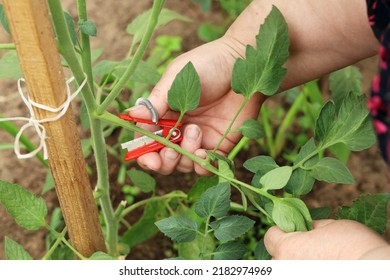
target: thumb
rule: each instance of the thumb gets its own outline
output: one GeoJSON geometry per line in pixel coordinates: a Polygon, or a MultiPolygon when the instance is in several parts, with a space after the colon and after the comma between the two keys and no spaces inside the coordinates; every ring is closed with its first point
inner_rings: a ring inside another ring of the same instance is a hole
{"type": "Polygon", "coordinates": [[[283,240],[286,236],[286,233],[276,226],[272,226],[266,233],[264,237],[264,244],[268,252],[272,257],[276,256],[280,245],[283,240]]]}
{"type": "MultiPolygon", "coordinates": [[[[167,102],[167,93],[162,91],[156,87],[152,90],[152,91],[149,97],[147,98],[150,102],[157,113],[158,114],[158,118],[160,118],[166,114],[169,109],[169,106],[167,102]]],[[[151,113],[147,107],[141,104],[140,105],[136,105],[126,110],[130,116],[145,119],[151,119],[151,113]]]]}
{"type": "MultiPolygon", "coordinates": [[[[151,92],[150,96],[148,98],[158,114],[159,118],[164,116],[169,110],[168,98],[168,92],[176,76],[188,60],[184,58],[180,57],[172,61],[165,71],[161,78],[151,92]]],[[[150,113],[146,107],[141,105],[130,108],[128,111],[131,116],[142,118],[150,118],[150,113]]]]}

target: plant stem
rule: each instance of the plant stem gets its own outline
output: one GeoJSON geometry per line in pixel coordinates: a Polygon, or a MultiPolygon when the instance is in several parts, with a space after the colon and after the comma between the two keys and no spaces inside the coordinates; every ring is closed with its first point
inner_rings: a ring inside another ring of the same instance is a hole
{"type": "Polygon", "coordinates": [[[206,239],[208,235],[209,231],[208,230],[210,222],[210,220],[211,216],[208,216],[206,221],[205,226],[202,242],[202,246],[200,254],[202,258],[202,260],[204,259],[206,244],[206,239]]]}
{"type": "Polygon", "coordinates": [[[133,124],[123,120],[116,116],[108,112],[104,112],[104,113],[100,115],[96,115],[96,117],[104,121],[109,123],[118,125],[126,129],[137,132],[146,136],[163,144],[168,147],[173,149],[179,153],[189,158],[200,165],[205,169],[231,182],[241,186],[252,191],[270,199],[275,200],[279,199],[266,191],[252,186],[239,180],[230,177],[220,172],[206,160],[196,156],[193,154],[182,148],[178,145],[173,143],[166,139],[151,132],[145,130],[133,124]]]}
{"type": "MultiPolygon", "coordinates": [[[[87,259],[79,252],[69,243],[65,237],[67,231],[66,227],[61,233],[58,232],[49,225],[46,224],[46,228],[54,235],[56,236],[57,240],[58,240],[63,243],[72,250],[74,254],[82,260],[83,260],[87,259]]],[[[45,257],[47,255],[46,253],[45,257]]]]}
{"type": "MultiPolygon", "coordinates": [[[[5,131],[14,137],[16,136],[20,129],[16,126],[10,121],[4,121],[0,122],[0,128],[4,129],[5,131]]],[[[20,138],[20,142],[24,145],[26,149],[30,152],[36,149],[36,147],[26,136],[22,134],[20,138]]],[[[38,153],[36,156],[46,168],[50,168],[48,163],[43,157],[41,153],[38,153]]],[[[0,114],[0,118],[3,118],[3,115],[0,114]]],[[[13,144],[12,149],[14,146],[13,144]]]]}
{"type": "Polygon", "coordinates": [[[302,91],[293,103],[293,104],[287,113],[283,121],[280,126],[279,126],[275,137],[274,146],[274,153],[276,153],[272,156],[275,157],[279,155],[284,146],[286,139],[286,132],[291,126],[297,114],[302,107],[305,100],[305,95],[302,91]]]}
{"type": "Polygon", "coordinates": [[[268,147],[269,153],[271,156],[271,157],[275,158],[275,150],[274,141],[272,135],[272,128],[269,121],[269,116],[268,107],[267,109],[264,105],[261,109],[260,113],[262,120],[263,125],[265,134],[266,136],[266,144],[268,147]]]}
{"type": "Polygon", "coordinates": [[[102,114],[117,97],[120,93],[124,85],[126,84],[130,77],[134,72],[138,64],[142,58],[144,54],[152,36],[156,26],[158,22],[158,17],[162,8],[164,4],[165,0],[155,0],[153,3],[152,12],[147,26],[146,31],[134,56],[131,62],[124,73],[115,85],[113,89],[102,103],[97,109],[97,114],[102,114]]]}
{"type": "MultiPolygon", "coordinates": [[[[84,32],[80,32],[81,42],[81,53],[83,69],[87,76],[88,83],[90,88],[93,89],[93,79],[91,61],[91,55],[90,42],[89,35],[85,34],[84,32]]],[[[79,20],[83,20],[87,21],[87,16],[86,1],[84,0],[78,0],[77,2],[78,8],[78,12],[79,20]]]]}
{"type": "MultiPolygon", "coordinates": [[[[110,196],[107,155],[102,126],[100,120],[95,119],[93,115],[97,107],[92,90],[88,82],[86,84],[81,91],[83,99],[87,109],[91,130],[91,135],[96,162],[97,174],[97,184],[96,189],[102,194],[99,200],[101,206],[107,229],[106,236],[106,240],[108,248],[108,253],[113,256],[118,256],[117,244],[118,242],[117,232],[118,226],[115,218],[115,214],[110,200],[110,196]]],[[[84,72],[78,60],[65,20],[60,0],[50,0],[48,2],[54,25],[57,31],[57,37],[59,44],[59,50],[67,62],[79,86],[85,78],[84,72]]]]}
{"type": "Polygon", "coordinates": [[[67,232],[67,228],[65,227],[62,231],[61,233],[57,233],[56,240],[54,243],[42,258],[42,260],[46,260],[52,255],[55,250],[59,245],[62,241],[62,240],[65,236],[67,232]]]}
{"type": "MultiPolygon", "coordinates": [[[[164,138],[153,133],[145,130],[129,122],[125,121],[114,115],[108,112],[105,112],[101,114],[96,114],[95,117],[103,121],[120,126],[131,131],[137,132],[144,135],[165,145],[166,146],[171,148],[187,157],[204,167],[208,164],[203,158],[198,157],[177,145],[164,138]]],[[[206,167],[211,169],[211,164],[210,167],[206,167]]]]}
{"type": "Polygon", "coordinates": [[[166,194],[162,196],[154,196],[144,200],[138,202],[133,204],[130,206],[122,210],[122,211],[118,219],[122,219],[127,215],[133,211],[137,208],[147,204],[148,203],[154,201],[165,200],[169,200],[173,198],[183,198],[183,199],[187,198],[187,195],[184,193],[180,191],[173,191],[173,192],[166,194]]]}
{"type": "Polygon", "coordinates": [[[214,153],[218,150],[219,146],[220,146],[227,136],[231,131],[231,129],[239,115],[246,105],[249,100],[249,98],[245,98],[243,102],[241,104],[239,108],[233,118],[225,132],[219,141],[214,148],[212,152],[214,153]]]}
{"type": "Polygon", "coordinates": [[[246,145],[249,141],[249,138],[244,136],[244,137],[241,138],[239,142],[232,150],[229,154],[228,157],[228,159],[234,160],[234,159],[237,155],[246,145]]]}
{"type": "Polygon", "coordinates": [[[0,50],[14,50],[16,49],[15,44],[11,43],[3,43],[1,44],[0,45],[0,50]]]}

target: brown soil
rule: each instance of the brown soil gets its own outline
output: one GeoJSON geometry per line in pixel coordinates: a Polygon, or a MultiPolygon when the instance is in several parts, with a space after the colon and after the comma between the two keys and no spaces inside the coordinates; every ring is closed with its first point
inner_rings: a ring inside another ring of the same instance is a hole
{"type": "MultiPolygon", "coordinates": [[[[362,193],[380,193],[387,192],[387,168],[380,156],[376,146],[366,151],[351,155],[348,165],[357,181],[356,185],[317,184],[312,193],[305,198],[306,202],[313,207],[328,205],[335,207],[339,205],[348,205],[362,193]]],[[[151,6],[152,1],[109,1],[97,0],[88,3],[89,17],[95,21],[98,31],[98,36],[92,39],[92,48],[104,48],[104,53],[101,59],[107,59],[120,60],[126,55],[131,38],[125,31],[127,24],[137,15],[151,6]]],[[[0,150],[0,179],[19,184],[38,194],[41,192],[47,171],[37,159],[18,160],[11,150],[0,150]]],[[[217,11],[205,14],[200,12],[198,7],[190,1],[171,0],[166,3],[167,7],[193,19],[194,23],[175,22],[157,32],[157,34],[179,35],[183,37],[183,44],[184,52],[202,43],[195,34],[199,24],[205,21],[222,22],[223,15],[217,11]]],[[[8,236],[20,243],[29,251],[34,258],[41,258],[45,249],[45,231],[30,232],[23,229],[16,224],[2,206],[0,206],[0,259],[4,259],[4,236],[8,236]]],[[[0,113],[7,116],[20,116],[28,114],[17,94],[15,82],[0,80],[0,113]]],[[[147,242],[134,247],[129,257],[133,259],[159,259],[171,254],[170,242],[164,238],[161,233],[147,242]]],[[[158,184],[158,192],[162,194],[181,187],[188,189],[197,177],[193,174],[180,174],[176,173],[170,176],[162,176],[155,174],[158,184]]],[[[365,78],[366,89],[376,67],[376,59],[370,59],[359,64],[365,78]]],[[[248,175],[241,167],[244,160],[250,156],[256,155],[259,151],[253,149],[240,155],[237,161],[237,176],[245,181],[249,180],[248,175]]],[[[55,193],[51,191],[42,196],[47,200],[49,211],[58,205],[55,193]]],[[[76,15],[76,9],[74,1],[62,1],[65,8],[72,14],[76,15]]],[[[13,143],[13,138],[0,130],[0,143],[13,143]]],[[[0,43],[10,42],[10,38],[0,27],[0,43]]],[[[117,200],[121,199],[121,193],[114,191],[113,199],[117,200]]],[[[112,163],[110,170],[114,179],[116,165],[112,163]]],[[[74,106],[76,115],[78,106],[74,106]]],[[[32,132],[31,136],[34,141],[35,136],[32,132]]]]}

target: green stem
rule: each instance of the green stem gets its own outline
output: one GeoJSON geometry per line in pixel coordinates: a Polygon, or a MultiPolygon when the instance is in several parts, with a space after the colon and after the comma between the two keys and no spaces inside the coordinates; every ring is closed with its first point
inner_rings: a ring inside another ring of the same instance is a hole
{"type": "MultiPolygon", "coordinates": [[[[104,136],[101,121],[92,117],[97,107],[90,85],[87,82],[81,91],[82,97],[86,106],[90,123],[91,131],[91,135],[96,162],[97,176],[97,184],[96,189],[102,194],[99,200],[102,210],[107,230],[106,234],[106,238],[109,254],[113,256],[117,256],[118,252],[117,248],[118,240],[117,232],[118,226],[115,218],[115,214],[111,202],[110,197],[107,155],[104,136]]],[[[59,50],[67,62],[79,86],[85,78],[84,72],[78,60],[65,20],[60,0],[50,0],[48,2],[54,25],[57,31],[57,37],[59,45],[59,50]]]]}
{"type": "Polygon", "coordinates": [[[47,260],[53,253],[62,241],[62,240],[65,236],[67,232],[67,228],[65,227],[62,231],[61,233],[57,233],[56,237],[56,241],[54,243],[42,258],[42,260],[47,260]]]}
{"type": "Polygon", "coordinates": [[[52,234],[56,236],[57,240],[59,240],[72,250],[73,253],[82,260],[83,260],[87,259],[79,252],[69,243],[65,237],[66,232],[66,228],[60,233],[53,229],[51,226],[47,225],[46,226],[46,227],[52,234]]]}
{"type": "Polygon", "coordinates": [[[106,122],[120,126],[124,128],[144,135],[163,144],[168,147],[189,158],[200,165],[205,169],[229,181],[252,191],[259,194],[272,200],[276,200],[279,199],[266,191],[258,188],[253,187],[253,186],[221,173],[213,166],[204,159],[198,157],[177,145],[164,138],[153,133],[145,130],[133,124],[123,120],[116,116],[108,112],[104,112],[104,113],[100,115],[96,115],[96,117],[106,122]]]}
{"type": "Polygon", "coordinates": [[[246,105],[248,103],[249,99],[250,98],[245,98],[243,102],[241,104],[239,108],[233,118],[228,127],[225,131],[225,132],[219,141],[214,148],[212,152],[214,153],[218,150],[219,146],[220,146],[227,136],[231,131],[231,129],[239,115],[246,105]]]}
{"type": "Polygon", "coordinates": [[[0,44],[0,50],[15,50],[16,48],[15,44],[11,43],[2,43],[4,44],[0,44]]]}
{"type": "Polygon", "coordinates": [[[183,199],[187,198],[187,195],[184,193],[180,191],[173,191],[173,192],[166,194],[165,195],[156,197],[156,196],[143,200],[133,204],[130,206],[124,209],[123,209],[118,218],[121,219],[122,219],[130,213],[139,207],[143,206],[150,202],[155,201],[165,200],[169,200],[173,198],[183,198],[183,199]]]}
{"type": "Polygon", "coordinates": [[[249,138],[244,136],[245,137],[242,137],[238,144],[235,146],[229,154],[228,157],[228,159],[234,160],[234,159],[241,150],[246,146],[249,141],[249,138]]]}
{"type": "MultiPolygon", "coordinates": [[[[16,137],[16,136],[20,129],[16,126],[10,121],[3,121],[1,122],[0,123],[0,128],[4,129],[5,131],[14,137],[16,137]]],[[[25,135],[21,135],[20,140],[20,142],[24,145],[26,149],[30,152],[36,149],[36,147],[25,135]]],[[[37,153],[36,156],[47,169],[49,167],[48,163],[43,157],[41,153],[37,153]]],[[[4,116],[0,114],[0,118],[4,118],[4,116]]]]}
{"type": "MultiPolygon", "coordinates": [[[[81,54],[83,69],[87,76],[88,83],[90,88],[93,89],[93,77],[92,73],[91,56],[91,52],[89,35],[85,34],[84,32],[80,32],[81,42],[81,54]]],[[[83,20],[87,21],[87,16],[86,1],[84,0],[78,0],[77,2],[78,8],[78,12],[79,20],[83,20]]]]}
{"type": "Polygon", "coordinates": [[[172,135],[175,131],[181,122],[184,116],[184,113],[181,112],[180,115],[173,128],[171,129],[170,130],[166,138],[168,140],[170,139],[172,135]]]}
{"type": "Polygon", "coordinates": [[[203,234],[202,245],[201,251],[200,254],[202,258],[202,260],[204,259],[206,246],[206,239],[208,235],[209,231],[208,230],[210,222],[210,218],[212,217],[208,216],[205,224],[205,229],[203,234]]]}
{"type": "Polygon", "coordinates": [[[271,156],[271,157],[275,158],[275,149],[274,142],[272,134],[272,129],[271,125],[269,121],[269,116],[268,107],[267,109],[264,105],[261,109],[260,113],[264,129],[264,131],[266,138],[266,142],[268,147],[269,153],[271,156]]]}
{"type": "Polygon", "coordinates": [[[150,41],[158,22],[158,17],[162,8],[164,4],[165,0],[155,0],[153,3],[152,12],[147,26],[146,31],[134,56],[131,62],[126,70],[114,87],[110,93],[102,103],[97,109],[97,114],[102,114],[117,97],[120,93],[123,87],[128,81],[131,76],[134,72],[138,64],[142,58],[150,41]]]}
{"type": "Polygon", "coordinates": [[[296,99],[295,101],[287,113],[283,121],[279,127],[278,128],[275,138],[274,145],[274,149],[275,153],[273,157],[275,157],[279,155],[285,144],[286,138],[286,132],[291,126],[297,114],[302,107],[305,100],[305,94],[301,93],[296,99]]]}
{"type": "Polygon", "coordinates": [[[207,163],[204,159],[198,157],[193,154],[182,148],[178,145],[171,142],[163,137],[157,135],[151,132],[145,130],[139,127],[132,123],[125,121],[114,115],[108,112],[105,112],[101,114],[95,114],[95,117],[103,121],[120,126],[131,131],[137,132],[144,135],[165,145],[166,146],[171,148],[189,158],[193,161],[199,164],[203,167],[206,167],[207,163]]]}

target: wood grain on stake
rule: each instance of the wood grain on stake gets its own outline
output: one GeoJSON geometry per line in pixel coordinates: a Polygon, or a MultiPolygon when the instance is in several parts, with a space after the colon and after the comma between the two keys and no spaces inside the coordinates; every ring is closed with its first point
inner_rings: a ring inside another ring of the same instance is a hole
{"type": "MultiPolygon", "coordinates": [[[[47,135],[46,144],[48,149],[49,161],[62,211],[68,230],[72,244],[82,255],[87,257],[98,251],[105,251],[104,240],[99,221],[97,208],[93,197],[79,138],[72,111],[70,106],[67,112],[61,119],[54,122],[44,123],[47,135]]],[[[66,85],[54,36],[45,0],[3,0],[3,2],[23,73],[25,78],[29,95],[33,101],[56,109],[66,101],[66,85]]],[[[55,114],[34,107],[37,119],[53,117],[55,114]]]]}

